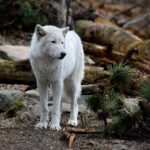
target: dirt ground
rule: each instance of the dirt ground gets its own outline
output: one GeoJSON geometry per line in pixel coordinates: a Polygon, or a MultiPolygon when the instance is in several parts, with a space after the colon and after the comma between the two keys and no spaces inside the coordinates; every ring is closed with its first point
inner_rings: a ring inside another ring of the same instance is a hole
{"type": "MultiPolygon", "coordinates": [[[[67,143],[67,141],[65,141],[61,140],[61,132],[47,130],[49,131],[38,131],[33,129],[33,127],[29,127],[23,128],[19,127],[21,128],[13,128],[0,130],[1,134],[0,139],[0,149],[3,150],[51,150],[49,149],[56,150],[64,150],[68,148],[67,143]]],[[[73,149],[76,150],[84,149],[85,150],[110,150],[112,149],[112,145],[117,144],[121,144],[119,143],[126,145],[131,148],[128,150],[132,149],[141,150],[148,150],[150,149],[150,145],[145,141],[142,142],[138,141],[131,141],[115,139],[110,139],[112,138],[107,139],[92,137],[89,135],[78,135],[74,144],[73,149]],[[97,142],[101,145],[99,146],[93,145],[89,142],[92,140],[97,142]]]]}
{"type": "MultiPolygon", "coordinates": [[[[39,118],[30,116],[32,117],[29,120],[25,121],[20,121],[17,117],[11,118],[5,118],[5,114],[1,114],[0,117],[0,150],[51,150],[49,149],[56,150],[64,150],[68,149],[68,145],[69,143],[68,139],[64,138],[63,133],[62,131],[52,131],[48,129],[49,130],[35,130],[33,126],[37,123],[39,118]]],[[[102,135],[98,134],[76,134],[75,140],[73,144],[73,150],[112,150],[114,146],[121,145],[118,149],[115,150],[123,150],[124,146],[128,150],[150,150],[150,139],[147,139],[143,137],[134,139],[132,138],[122,138],[122,139],[111,137],[104,138],[102,135]]],[[[92,115],[88,116],[89,122],[86,122],[87,126],[91,128],[95,127],[100,125],[100,122],[97,120],[95,114],[92,118],[93,113],[92,115]]],[[[62,130],[66,126],[69,115],[68,113],[63,113],[61,121],[62,130]]],[[[79,124],[78,128],[80,128],[84,126],[81,122],[81,115],[78,116],[79,124]]]]}

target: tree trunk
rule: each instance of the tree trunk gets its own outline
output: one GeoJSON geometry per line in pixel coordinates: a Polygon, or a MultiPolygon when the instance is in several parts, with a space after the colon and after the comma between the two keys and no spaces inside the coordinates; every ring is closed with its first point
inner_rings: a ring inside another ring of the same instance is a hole
{"type": "Polygon", "coordinates": [[[46,2],[42,4],[43,9],[42,9],[45,13],[48,19],[48,24],[53,25],[60,27],[65,27],[66,25],[66,15],[67,13],[66,8],[67,10],[66,4],[66,0],[51,0],[48,2],[46,2]]]}

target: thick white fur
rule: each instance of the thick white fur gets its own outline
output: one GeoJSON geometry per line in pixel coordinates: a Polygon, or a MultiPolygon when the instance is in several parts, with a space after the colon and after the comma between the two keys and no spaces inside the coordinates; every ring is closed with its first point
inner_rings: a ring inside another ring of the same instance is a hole
{"type": "Polygon", "coordinates": [[[54,26],[43,26],[37,25],[34,32],[31,43],[30,50],[30,61],[34,74],[36,78],[37,84],[40,94],[41,111],[40,122],[34,127],[39,128],[47,128],[49,120],[48,99],[48,85],[50,84],[53,94],[53,103],[52,118],[50,124],[49,122],[50,129],[55,130],[61,130],[60,124],[61,110],[61,99],[65,92],[66,97],[71,100],[71,111],[70,118],[68,124],[72,125],[77,126],[78,105],[77,100],[80,94],[81,88],[81,82],[83,78],[84,74],[84,55],[82,46],[81,41],[78,35],[73,31],[68,31],[68,28],[61,29],[54,26]],[[59,59],[61,52],[65,52],[66,55],[63,59],[59,59]],[[51,41],[56,41],[54,42],[51,41]]]}

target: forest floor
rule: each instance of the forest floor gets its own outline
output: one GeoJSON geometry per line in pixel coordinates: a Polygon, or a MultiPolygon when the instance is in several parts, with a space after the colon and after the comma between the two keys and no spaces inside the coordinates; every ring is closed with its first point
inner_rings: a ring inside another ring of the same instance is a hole
{"type": "MultiPolygon", "coordinates": [[[[63,150],[68,149],[68,145],[69,141],[63,137],[63,132],[61,131],[41,130],[36,130],[35,131],[34,126],[37,122],[38,118],[32,118],[30,122],[24,122],[18,121],[17,117],[5,119],[3,120],[2,114],[1,113],[0,128],[0,150],[51,150],[49,149],[56,150],[63,150]]],[[[80,149],[89,150],[124,150],[149,150],[150,148],[150,139],[147,139],[143,137],[138,138],[134,138],[128,137],[124,138],[104,137],[102,135],[98,134],[76,134],[74,143],[73,144],[73,149],[76,150],[82,150],[80,149]]],[[[100,127],[101,122],[97,119],[96,120],[96,116],[90,115],[89,114],[88,119],[90,122],[89,128],[93,128],[100,127]]],[[[61,124],[62,128],[66,127],[67,121],[69,117],[69,113],[63,113],[61,121],[61,124]]],[[[78,128],[82,128],[82,125],[80,115],[79,116],[79,123],[78,128]]]]}
{"type": "MultiPolygon", "coordinates": [[[[39,118],[31,117],[29,122],[24,121],[24,122],[20,121],[17,117],[11,118],[5,118],[5,113],[1,113],[0,116],[0,150],[51,150],[49,149],[56,150],[63,150],[68,149],[68,145],[69,141],[68,140],[63,138],[63,132],[61,131],[41,130],[35,130],[33,126],[37,123],[39,118]]],[[[109,136],[105,137],[99,134],[76,134],[75,140],[73,144],[73,149],[76,150],[124,150],[150,150],[150,139],[141,136],[140,138],[134,137],[124,137],[118,138],[109,136]]],[[[0,44],[25,45],[29,46],[29,43],[31,39],[31,33],[17,33],[13,33],[10,35],[6,35],[3,37],[2,35],[0,38],[1,43],[0,44]]],[[[85,127],[86,125],[90,128],[101,128],[103,122],[99,120],[95,114],[92,113],[85,117],[88,118],[85,127]]],[[[62,128],[66,127],[67,121],[69,117],[69,113],[63,113],[62,115],[61,124],[62,128]]],[[[83,125],[81,119],[81,115],[79,115],[79,119],[78,117],[79,123],[78,128],[83,128],[83,125]]],[[[1,90],[1,86],[0,84],[0,88],[1,90]]]]}

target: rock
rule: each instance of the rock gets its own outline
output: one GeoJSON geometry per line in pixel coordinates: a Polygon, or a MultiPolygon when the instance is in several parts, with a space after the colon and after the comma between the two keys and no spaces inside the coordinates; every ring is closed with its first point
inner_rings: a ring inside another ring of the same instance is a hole
{"type": "Polygon", "coordinates": [[[27,123],[27,122],[33,120],[31,121],[35,120],[35,118],[36,116],[29,111],[25,112],[24,112],[19,115],[19,120],[20,120],[27,123]]]}
{"type": "Polygon", "coordinates": [[[39,95],[40,96],[38,91],[36,90],[28,90],[30,91],[26,91],[24,95],[26,97],[35,98],[39,99],[39,95]]]}
{"type": "Polygon", "coordinates": [[[128,147],[122,144],[116,144],[112,146],[112,150],[128,150],[128,147]]]}
{"type": "MultiPolygon", "coordinates": [[[[86,106],[86,98],[87,100],[90,96],[91,98],[91,95],[81,95],[78,99],[78,103],[79,105],[82,104],[85,106],[86,106]]],[[[66,103],[70,103],[70,101],[63,98],[62,97],[62,102],[66,103]]]]}
{"type": "Polygon", "coordinates": [[[0,48],[0,58],[6,60],[16,61],[28,59],[29,58],[28,55],[28,49],[30,49],[26,46],[12,45],[1,45],[0,48]]]}
{"type": "Polygon", "coordinates": [[[89,113],[91,111],[88,109],[87,108],[85,105],[80,104],[79,107],[79,112],[83,114],[89,113]]]}
{"type": "Polygon", "coordinates": [[[99,147],[99,143],[95,141],[91,140],[87,143],[87,144],[91,146],[97,147],[98,145],[99,147]]]}
{"type": "MultiPolygon", "coordinates": [[[[39,93],[38,94],[37,90],[32,90],[25,92],[25,96],[24,94],[26,101],[27,99],[27,106],[26,111],[27,109],[28,113],[30,113],[35,116],[40,116],[40,108],[39,93]]],[[[87,109],[85,100],[90,96],[88,95],[81,95],[78,101],[79,105],[79,112],[83,114],[85,113],[89,113],[91,111],[87,109]]],[[[62,111],[65,112],[70,112],[71,105],[70,102],[63,98],[62,101],[62,111]]],[[[51,113],[53,106],[51,105],[53,105],[52,101],[52,97],[50,97],[48,103],[50,113],[51,113]]],[[[50,95],[52,94],[50,93],[49,93],[50,95]]],[[[24,113],[23,116],[24,118],[24,113]]]]}
{"type": "MultiPolygon", "coordinates": [[[[92,95],[81,95],[78,100],[79,108],[79,112],[82,113],[88,113],[91,111],[87,109],[86,104],[86,99],[87,99],[92,95]]],[[[70,103],[71,102],[63,98],[62,100],[63,104],[62,107],[62,111],[66,112],[70,112],[70,106],[71,108],[70,103]]]]}
{"type": "Polygon", "coordinates": [[[11,118],[9,117],[15,117],[21,113],[21,109],[22,111],[24,107],[25,109],[27,105],[26,104],[26,99],[22,98],[19,100],[11,106],[7,108],[7,114],[6,112],[7,116],[7,117],[11,118]]]}
{"type": "MultiPolygon", "coordinates": [[[[63,103],[62,106],[62,111],[65,112],[70,112],[71,104],[69,103],[63,103]]],[[[79,112],[82,113],[88,113],[90,111],[85,107],[87,106],[82,105],[84,104],[79,104],[79,112]]]]}
{"type": "Polygon", "coordinates": [[[23,94],[22,93],[21,91],[17,90],[1,90],[0,93],[0,111],[5,111],[5,109],[6,109],[14,104],[21,99],[22,99],[23,94]]]}
{"type": "Polygon", "coordinates": [[[20,119],[24,121],[29,119],[30,118],[40,116],[40,102],[37,98],[25,97],[26,101],[26,105],[24,110],[26,111],[22,111],[19,117],[20,119]]]}
{"type": "Polygon", "coordinates": [[[30,111],[34,116],[40,116],[40,102],[39,101],[34,105],[32,105],[32,107],[30,111]]]}
{"type": "MultiPolygon", "coordinates": [[[[40,98],[40,95],[38,91],[38,87],[37,89],[29,90],[25,92],[24,96],[26,97],[38,99],[40,98]]],[[[48,90],[48,96],[49,100],[52,100],[52,91],[50,87],[48,90]]]]}
{"type": "MultiPolygon", "coordinates": [[[[38,100],[37,103],[33,105],[32,106],[31,110],[30,110],[34,116],[40,116],[40,103],[38,100]]],[[[70,112],[71,104],[69,103],[63,102],[62,105],[62,112],[70,112]]],[[[88,113],[91,111],[87,109],[86,106],[85,106],[82,104],[80,104],[79,107],[79,112],[83,114],[88,113]]],[[[52,103],[48,103],[50,104],[49,109],[50,114],[52,111],[52,107],[53,109],[52,103]]]]}
{"type": "Polygon", "coordinates": [[[124,104],[126,107],[130,112],[130,113],[134,113],[133,114],[139,111],[140,109],[139,105],[138,104],[138,103],[141,99],[137,97],[138,98],[128,98],[124,99],[124,104]]]}

